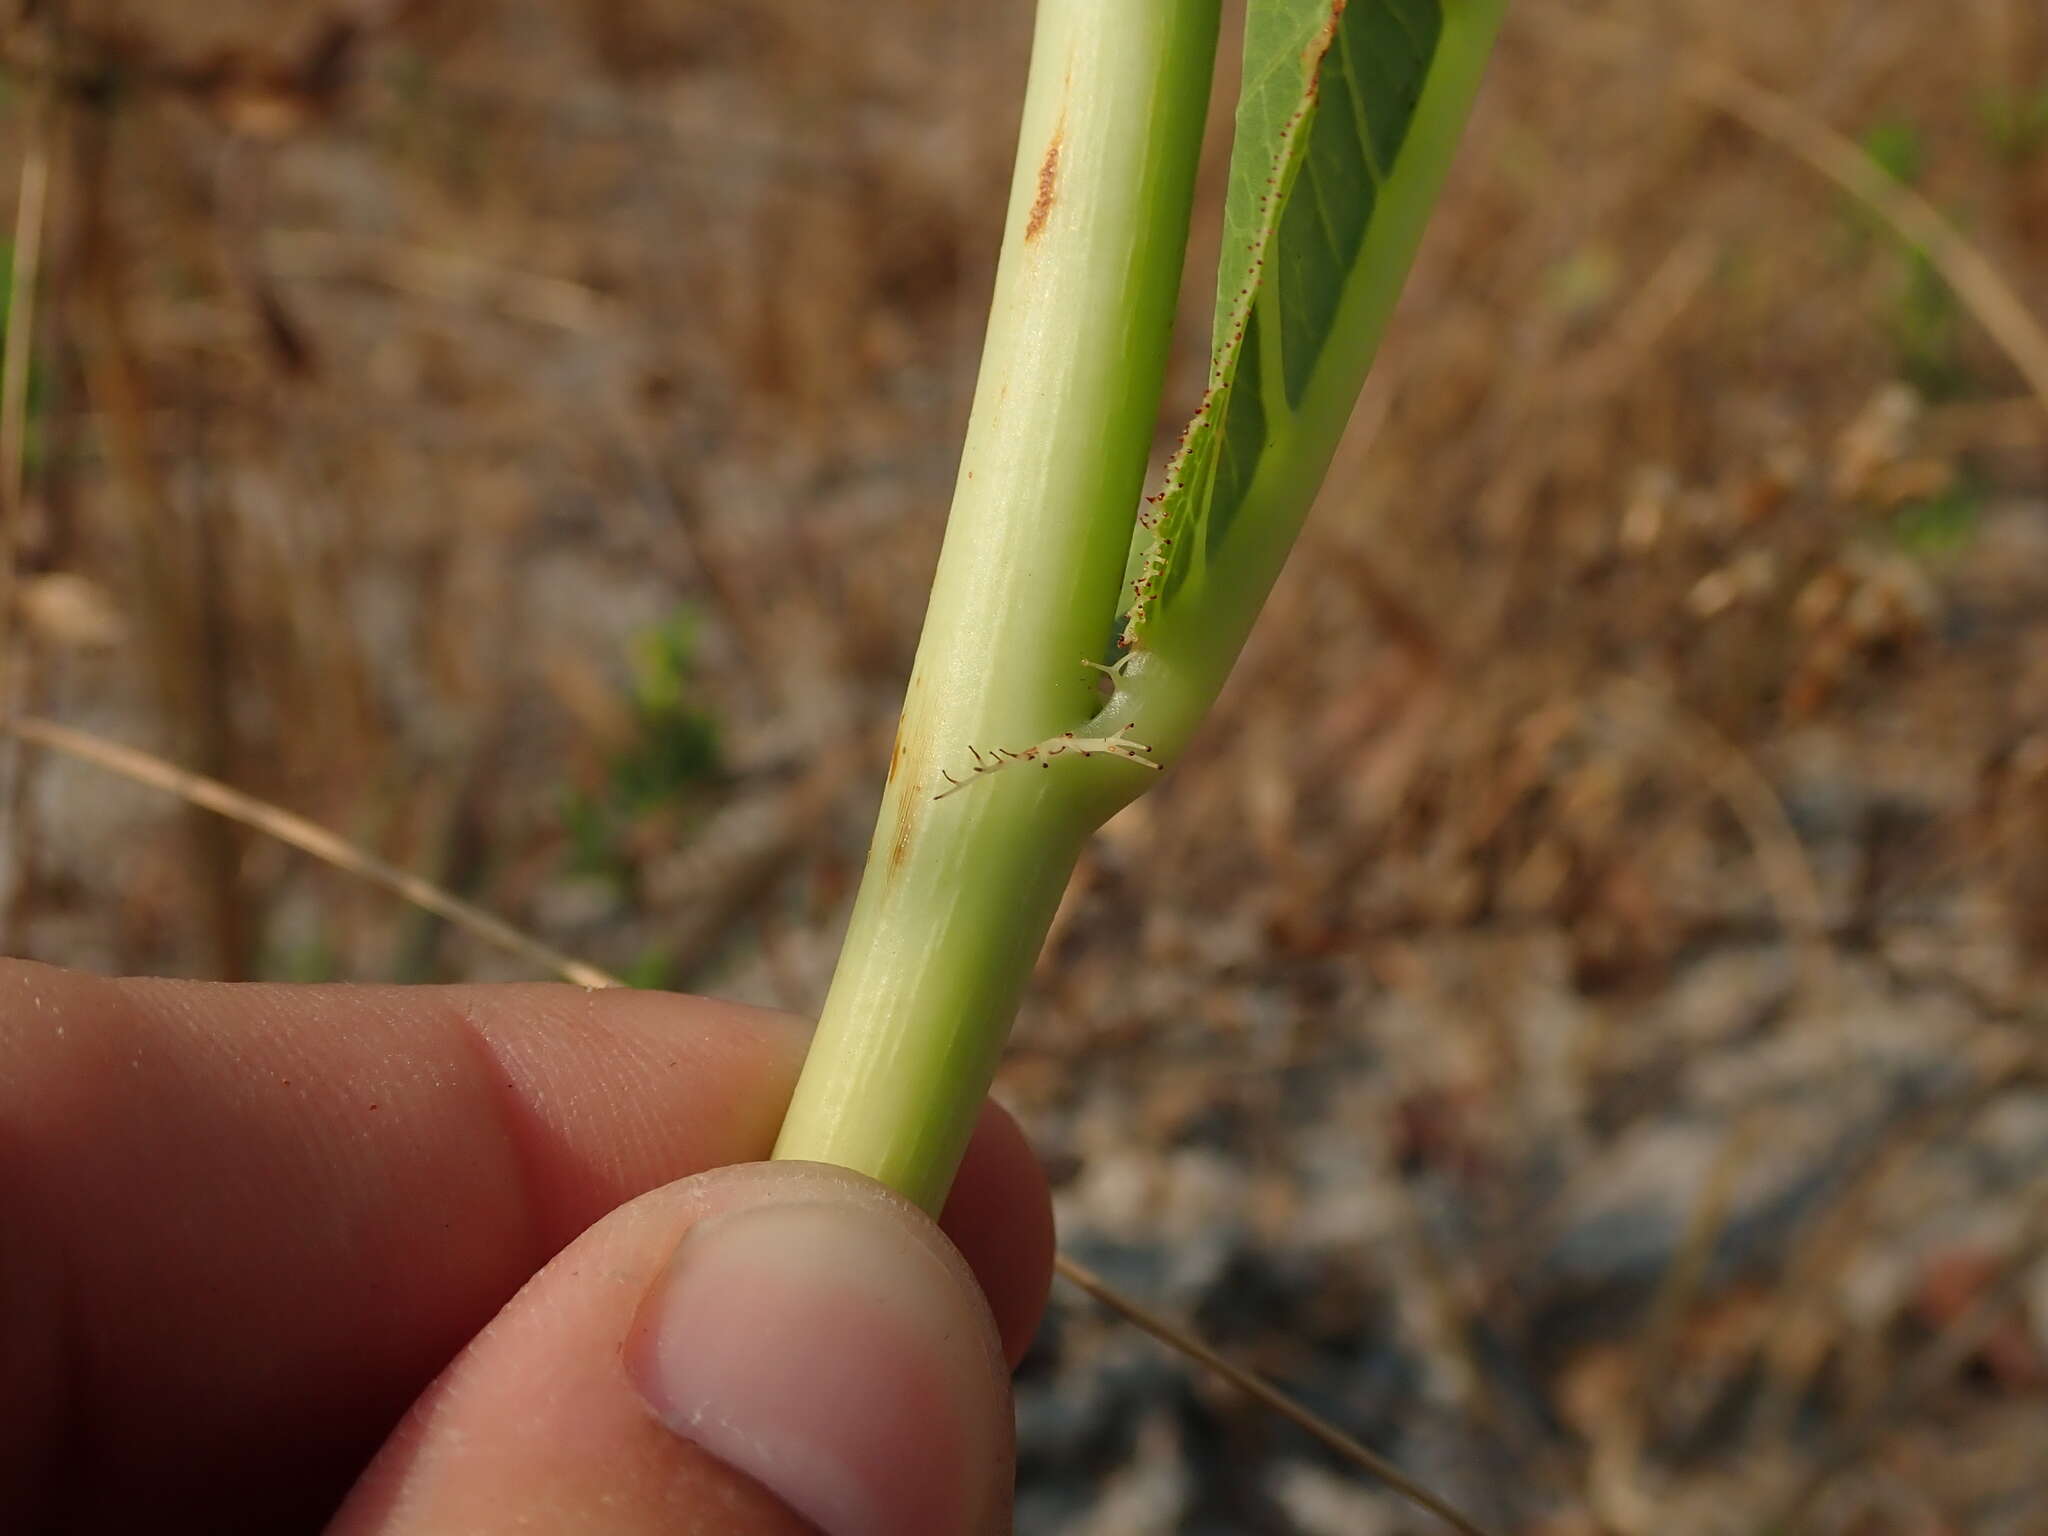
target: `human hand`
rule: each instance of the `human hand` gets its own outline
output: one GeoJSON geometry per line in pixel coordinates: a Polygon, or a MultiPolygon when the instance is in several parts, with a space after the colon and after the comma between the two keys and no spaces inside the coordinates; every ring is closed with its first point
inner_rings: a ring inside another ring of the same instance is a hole
{"type": "Polygon", "coordinates": [[[0,1528],[217,1530],[330,1528],[347,1536],[490,1531],[960,1533],[1007,1529],[1013,1451],[1007,1372],[1028,1342],[1049,1288],[1052,1239],[1047,1186],[1013,1121],[988,1108],[940,1225],[868,1180],[820,1165],[764,1163],[804,1048],[804,1029],[782,1016],[700,999],[558,987],[289,987],[101,979],[0,961],[0,1528]]]}

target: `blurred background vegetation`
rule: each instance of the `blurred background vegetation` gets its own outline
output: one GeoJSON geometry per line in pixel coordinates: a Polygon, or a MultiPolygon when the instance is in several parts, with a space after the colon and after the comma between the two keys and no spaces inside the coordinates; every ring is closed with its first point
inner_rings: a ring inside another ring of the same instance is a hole
{"type": "MultiPolygon", "coordinates": [[[[2048,369],[2035,316],[2048,315],[2048,19],[2032,0],[1516,0],[1480,113],[1318,515],[1228,696],[1187,764],[1099,839],[1066,901],[1001,1082],[1053,1169],[1070,1251],[1236,1352],[1505,1531],[1571,1533],[2043,1531],[2048,1509],[2048,369]],[[1955,288],[1956,252],[2018,291],[2019,317],[1955,288]],[[1896,223],[1904,192],[1941,211],[1963,245],[1896,223]]],[[[0,53],[12,378],[0,416],[7,706],[140,746],[290,808],[632,980],[814,1009],[862,857],[969,401],[1029,41],[1027,0],[9,0],[0,53]]],[[[302,856],[96,769],[11,743],[0,751],[0,950],[97,970],[307,980],[507,978],[521,965],[302,856]]],[[[1407,1532],[1436,1527],[1075,1297],[1062,1297],[1020,1382],[1020,1529],[1039,1532],[1407,1532]]],[[[1223,165],[1208,163],[1162,449],[1197,395],[1223,165]]]]}

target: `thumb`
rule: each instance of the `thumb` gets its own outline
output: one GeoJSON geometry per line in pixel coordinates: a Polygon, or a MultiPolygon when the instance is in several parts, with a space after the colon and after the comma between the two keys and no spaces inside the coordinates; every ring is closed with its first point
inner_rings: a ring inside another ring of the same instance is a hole
{"type": "Polygon", "coordinates": [[[829,1536],[975,1536],[1007,1528],[1014,1448],[1007,1373],[993,1318],[967,1264],[927,1215],[867,1178],[821,1164],[769,1163],[726,1167],[664,1187],[611,1213],[540,1271],[430,1387],[369,1469],[332,1529],[347,1536],[435,1531],[574,1530],[759,1533],[821,1530],[829,1536]]]}

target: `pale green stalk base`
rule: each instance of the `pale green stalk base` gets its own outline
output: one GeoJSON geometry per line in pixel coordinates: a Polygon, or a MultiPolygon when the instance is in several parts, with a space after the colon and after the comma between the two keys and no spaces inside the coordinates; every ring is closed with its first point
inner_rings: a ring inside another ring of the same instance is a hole
{"type": "Polygon", "coordinates": [[[1218,28],[1218,0],[1041,0],[1005,237],[981,371],[953,506],[870,857],[841,958],[775,1156],[834,1162],[874,1176],[934,1211],[943,1201],[1054,909],[1087,834],[1150,776],[1142,766],[1103,759],[1015,767],[944,801],[933,798],[982,751],[1021,750],[1085,722],[1100,700],[1085,661],[1106,649],[1162,386],[1218,28]]]}
{"type": "Polygon", "coordinates": [[[1218,0],[1041,0],[1018,162],[987,343],[952,512],[870,856],[842,956],[775,1155],[837,1163],[874,1176],[935,1212],[943,1201],[1054,910],[1086,837],[1152,780],[1147,767],[1109,755],[1036,757],[936,799],[985,752],[1021,752],[1069,736],[1142,742],[1157,765],[1177,757],[1219,691],[1322,481],[1397,296],[1476,91],[1505,0],[1445,0],[1442,36],[1399,160],[1390,168],[1326,345],[1296,405],[1279,415],[1235,523],[1227,559],[1141,633],[1104,705],[1083,659],[1104,656],[1113,629],[1171,326],[1218,21],[1218,0]]]}

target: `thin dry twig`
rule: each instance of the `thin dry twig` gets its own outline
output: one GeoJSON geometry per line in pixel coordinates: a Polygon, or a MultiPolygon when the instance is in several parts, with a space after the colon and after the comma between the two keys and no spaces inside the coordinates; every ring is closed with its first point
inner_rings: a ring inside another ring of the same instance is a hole
{"type": "Polygon", "coordinates": [[[1253,1372],[1230,1361],[1192,1333],[1123,1296],[1091,1270],[1062,1254],[1054,1261],[1058,1274],[1131,1324],[1198,1363],[1273,1412],[1285,1418],[1465,1536],[1485,1536],[1485,1530],[1350,1435],[1297,1402],[1253,1372]]]}
{"type": "MultiPolygon", "coordinates": [[[[626,986],[620,978],[577,960],[422,879],[415,877],[300,816],[148,754],[42,718],[0,718],[0,729],[21,740],[98,766],[264,833],[431,912],[489,944],[588,988],[626,986]]],[[[1058,1254],[1055,1261],[1058,1273],[1121,1317],[1212,1372],[1304,1430],[1372,1476],[1468,1536],[1487,1536],[1485,1531],[1360,1442],[1253,1373],[1229,1361],[1203,1341],[1120,1292],[1074,1260],[1058,1254]]]]}
{"type": "Polygon", "coordinates": [[[1996,266],[1925,197],[1894,178],[1853,143],[1788,100],[1720,66],[1694,62],[1680,74],[1684,88],[1763,137],[1780,145],[1869,207],[1905,242],[1919,248],[2027,381],[2037,399],[2048,410],[2048,333],[1996,266]]]}
{"type": "Polygon", "coordinates": [[[287,277],[328,280],[347,278],[371,281],[398,293],[456,307],[493,311],[507,317],[584,336],[609,337],[622,333],[624,322],[617,302],[594,288],[564,279],[496,266],[460,252],[389,241],[346,239],[325,231],[272,229],[263,233],[260,250],[270,272],[287,277]]]}
{"type": "MultiPolygon", "coordinates": [[[[1698,56],[1683,56],[1672,71],[1673,83],[1682,91],[1781,148],[1862,203],[1907,244],[1918,249],[2027,382],[2036,400],[2048,410],[2048,331],[1995,264],[1926,197],[1895,179],[1847,138],[1794,102],[1721,64],[1698,56]]],[[[1639,57],[1652,41],[1648,32],[1634,25],[1586,18],[1552,6],[1546,13],[1551,35],[1572,47],[1617,59],[1639,57]]]]}
{"type": "Polygon", "coordinates": [[[19,739],[94,764],[273,837],[433,913],[489,943],[586,987],[622,986],[619,979],[538,941],[481,909],[361,849],[304,818],[236,790],[218,781],[183,770],[150,754],[39,718],[0,719],[0,727],[19,739]]]}

